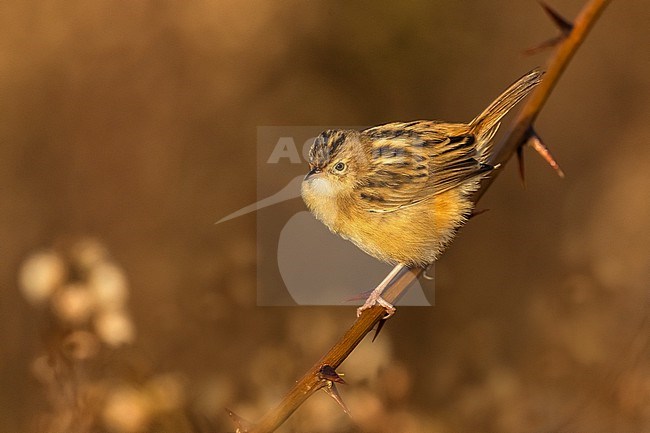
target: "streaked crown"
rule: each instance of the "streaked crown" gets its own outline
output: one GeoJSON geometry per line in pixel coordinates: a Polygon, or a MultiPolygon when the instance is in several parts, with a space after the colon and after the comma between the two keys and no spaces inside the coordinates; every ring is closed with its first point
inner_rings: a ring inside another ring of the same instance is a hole
{"type": "Polygon", "coordinates": [[[326,166],[340,151],[347,137],[346,131],[340,130],[325,130],[315,140],[310,149],[309,156],[309,166],[322,168],[326,166]]]}

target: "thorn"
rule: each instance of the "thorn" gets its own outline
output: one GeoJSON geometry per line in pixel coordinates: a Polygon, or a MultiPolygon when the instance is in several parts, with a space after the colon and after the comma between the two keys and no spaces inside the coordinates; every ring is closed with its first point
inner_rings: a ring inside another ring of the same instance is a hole
{"type": "Polygon", "coordinates": [[[525,190],[526,187],[525,176],[524,152],[523,145],[522,145],[517,148],[517,158],[519,170],[519,176],[522,186],[525,190]]]}
{"type": "MultiPolygon", "coordinates": [[[[473,210],[472,211],[468,219],[471,219],[484,213],[488,212],[490,209],[488,208],[484,208],[486,209],[476,210],[477,209],[473,210]]],[[[433,277],[431,277],[427,279],[433,279],[433,277]]]]}
{"type": "Polygon", "coordinates": [[[335,400],[347,415],[351,416],[349,410],[343,401],[336,387],[335,383],[345,384],[345,382],[339,374],[335,370],[332,366],[328,365],[323,365],[320,369],[318,373],[319,379],[327,381],[326,387],[323,388],[326,393],[335,400]]]}
{"type": "Polygon", "coordinates": [[[548,16],[549,16],[554,23],[565,36],[569,34],[573,29],[573,23],[567,20],[554,9],[544,2],[540,1],[539,3],[548,16]]]}
{"type": "Polygon", "coordinates": [[[560,178],[564,178],[565,175],[548,148],[542,141],[536,132],[531,128],[529,132],[529,138],[528,142],[556,172],[560,178]]]}
{"type": "Polygon", "coordinates": [[[335,384],[329,380],[327,386],[323,389],[329,396],[335,400],[345,413],[351,418],[351,414],[348,408],[342,399],[335,384]]]}
{"type": "Polygon", "coordinates": [[[547,49],[553,48],[560,44],[564,40],[565,36],[561,35],[556,37],[551,38],[535,46],[524,50],[524,55],[532,55],[547,49]]]}
{"type": "Polygon", "coordinates": [[[553,48],[563,41],[570,33],[573,29],[573,24],[560,15],[559,13],[542,1],[539,1],[540,5],[553,22],[560,30],[561,34],[559,36],[549,39],[534,47],[528,49],[524,51],[524,55],[531,55],[549,48],[553,48]]]}
{"type": "Polygon", "coordinates": [[[329,365],[323,365],[319,371],[318,375],[321,380],[325,380],[329,382],[333,382],[345,384],[345,382],[340,375],[336,372],[334,368],[329,365]]]}
{"type": "Polygon", "coordinates": [[[375,333],[372,339],[372,343],[373,342],[375,341],[386,322],[388,317],[383,317],[385,318],[380,319],[376,328],[375,333]]]}
{"type": "Polygon", "coordinates": [[[226,411],[233,422],[236,428],[235,433],[245,433],[252,429],[253,425],[252,423],[239,416],[229,409],[225,408],[226,411]]]}
{"type": "Polygon", "coordinates": [[[368,298],[368,297],[372,292],[372,290],[368,290],[354,295],[350,297],[345,299],[346,302],[351,302],[355,301],[364,300],[368,298]]]}
{"type": "MultiPolygon", "coordinates": [[[[433,264],[434,263],[431,263],[424,269],[422,273],[422,277],[427,280],[431,281],[435,279],[433,275],[431,275],[428,273],[431,268],[432,268],[433,264]]],[[[471,219],[473,215],[472,216],[473,212],[471,213],[468,219],[471,219]]]]}

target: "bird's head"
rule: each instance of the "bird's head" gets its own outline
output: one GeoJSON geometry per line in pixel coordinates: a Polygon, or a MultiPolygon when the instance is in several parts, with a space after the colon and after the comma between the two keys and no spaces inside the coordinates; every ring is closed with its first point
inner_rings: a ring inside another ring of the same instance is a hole
{"type": "Polygon", "coordinates": [[[309,152],[309,171],[305,177],[302,186],[303,196],[306,202],[310,199],[334,199],[351,194],[364,168],[365,159],[359,132],[351,130],[326,130],[316,138],[309,152]]]}

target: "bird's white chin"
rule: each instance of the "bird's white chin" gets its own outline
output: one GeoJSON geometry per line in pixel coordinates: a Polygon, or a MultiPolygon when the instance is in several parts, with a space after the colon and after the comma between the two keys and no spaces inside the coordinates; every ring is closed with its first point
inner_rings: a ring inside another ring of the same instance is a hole
{"type": "Polygon", "coordinates": [[[306,180],[303,184],[303,189],[307,188],[312,195],[324,197],[332,197],[336,195],[336,189],[330,180],[326,178],[322,177],[316,177],[306,180]]]}
{"type": "Polygon", "coordinates": [[[322,222],[332,230],[336,223],[339,216],[337,196],[340,194],[338,182],[333,182],[324,176],[315,176],[304,180],[302,184],[302,197],[307,206],[313,213],[316,218],[322,222]]]}

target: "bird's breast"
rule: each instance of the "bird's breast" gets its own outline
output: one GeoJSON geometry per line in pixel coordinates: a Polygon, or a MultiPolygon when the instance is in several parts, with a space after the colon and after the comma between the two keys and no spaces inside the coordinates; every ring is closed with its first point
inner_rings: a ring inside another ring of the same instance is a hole
{"type": "Polygon", "coordinates": [[[338,199],[335,191],[329,180],[322,178],[314,178],[303,181],[301,193],[304,201],[307,206],[317,219],[324,223],[330,230],[337,232],[340,225],[340,208],[338,199]]]}

